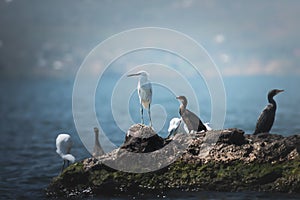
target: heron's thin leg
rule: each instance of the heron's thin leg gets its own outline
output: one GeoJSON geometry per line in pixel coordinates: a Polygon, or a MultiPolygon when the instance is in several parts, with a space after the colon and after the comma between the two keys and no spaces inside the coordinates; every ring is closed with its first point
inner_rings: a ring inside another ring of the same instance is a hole
{"type": "Polygon", "coordinates": [[[150,125],[152,128],[152,123],[150,109],[150,105],[149,103],[148,116],[149,114],[150,125]]]}
{"type": "Polygon", "coordinates": [[[68,167],[70,165],[70,161],[68,159],[67,164],[68,167]]]}
{"type": "Polygon", "coordinates": [[[142,104],[139,105],[141,105],[140,109],[141,117],[141,123],[144,124],[143,113],[143,108],[142,104]]]}

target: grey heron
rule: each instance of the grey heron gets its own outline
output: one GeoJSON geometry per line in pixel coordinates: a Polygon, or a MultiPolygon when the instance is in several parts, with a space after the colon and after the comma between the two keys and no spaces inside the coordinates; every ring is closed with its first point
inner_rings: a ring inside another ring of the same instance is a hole
{"type": "Polygon", "coordinates": [[[269,103],[262,112],[259,117],[257,121],[256,127],[254,132],[254,136],[255,135],[259,133],[266,133],[270,131],[273,125],[275,118],[276,110],[277,106],[275,100],[274,101],[273,97],[280,93],[284,91],[285,90],[272,89],[274,90],[269,91],[268,96],[268,101],[269,103]]]}
{"type": "Polygon", "coordinates": [[[179,110],[179,113],[187,127],[189,131],[189,132],[194,131],[198,132],[203,131],[207,131],[207,129],[206,127],[198,117],[192,112],[187,109],[186,110],[187,104],[187,100],[185,96],[179,96],[175,98],[178,99],[181,103],[179,110]]]}
{"type": "Polygon", "coordinates": [[[151,118],[150,107],[152,100],[152,86],[148,79],[149,74],[145,71],[139,71],[139,72],[132,74],[127,75],[127,77],[135,76],[139,76],[138,86],[137,87],[140,104],[141,123],[144,124],[143,112],[143,108],[147,109],[148,111],[149,118],[150,122],[150,126],[152,126],[152,122],[151,118]]]}
{"type": "Polygon", "coordinates": [[[63,134],[59,134],[56,139],[56,151],[60,156],[63,159],[64,163],[63,161],[62,172],[65,166],[66,161],[67,161],[67,165],[69,165],[69,162],[73,163],[75,162],[75,158],[71,153],[70,155],[70,151],[72,147],[73,143],[70,135],[65,133],[63,134]]]}

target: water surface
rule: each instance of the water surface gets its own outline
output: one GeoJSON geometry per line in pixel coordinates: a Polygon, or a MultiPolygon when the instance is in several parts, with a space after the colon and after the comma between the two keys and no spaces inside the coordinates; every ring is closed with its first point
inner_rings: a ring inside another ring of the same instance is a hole
{"type": "MultiPolygon", "coordinates": [[[[87,157],[89,153],[81,142],[74,125],[72,113],[72,94],[73,80],[49,79],[14,80],[1,79],[0,84],[0,119],[1,144],[0,148],[2,153],[1,160],[1,181],[0,186],[1,194],[4,199],[27,198],[44,198],[44,190],[52,179],[59,174],[62,161],[55,151],[55,138],[61,132],[69,132],[74,140],[72,152],[78,161],[87,157]]],[[[248,133],[252,133],[258,116],[267,103],[266,93],[269,89],[276,88],[285,89],[285,92],[277,96],[278,109],[275,123],[272,130],[273,133],[280,133],[286,136],[300,133],[300,105],[300,95],[297,91],[300,84],[300,80],[295,77],[284,78],[278,77],[245,77],[241,78],[224,78],[227,100],[227,113],[224,127],[236,127],[244,130],[248,133]]],[[[142,198],[187,199],[282,199],[300,199],[299,195],[261,193],[248,192],[230,193],[206,192],[178,192],[173,191],[165,194],[147,194],[142,198]]],[[[104,130],[110,132],[109,139],[117,145],[121,145],[125,133],[116,127],[109,108],[109,97],[100,95],[96,101],[97,114],[104,130]],[[98,101],[108,102],[106,109],[102,109],[101,115],[98,101]]],[[[178,101],[169,99],[167,94],[162,98],[157,94],[154,100],[157,104],[168,105],[167,122],[173,117],[178,116],[178,101]]],[[[203,121],[209,121],[211,107],[208,92],[206,91],[198,96],[203,121]]],[[[134,104],[138,98],[133,96],[130,112],[134,121],[139,123],[139,106],[134,104]]],[[[162,137],[166,137],[167,123],[159,133],[162,137]]],[[[85,134],[92,134],[93,127],[87,127],[90,131],[85,134]]],[[[115,199],[125,199],[128,197],[111,197],[115,199]]],[[[93,199],[98,197],[90,197],[93,199]]]]}

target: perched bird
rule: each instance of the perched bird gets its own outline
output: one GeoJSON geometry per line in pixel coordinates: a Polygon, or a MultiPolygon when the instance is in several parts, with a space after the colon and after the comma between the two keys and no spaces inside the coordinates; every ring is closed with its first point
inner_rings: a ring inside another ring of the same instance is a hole
{"type": "Polygon", "coordinates": [[[95,142],[93,151],[92,155],[93,157],[97,157],[102,155],[105,154],[105,153],[102,148],[99,142],[99,130],[96,126],[94,129],[95,137],[95,142]]]}
{"type": "Polygon", "coordinates": [[[150,106],[152,99],[152,86],[148,79],[149,74],[145,71],[139,71],[138,73],[132,74],[127,75],[127,77],[135,76],[139,76],[138,87],[137,85],[138,94],[140,102],[141,123],[144,124],[143,111],[143,107],[146,109],[148,109],[148,113],[150,122],[150,126],[152,126],[152,123],[150,110],[150,106]]]}
{"type": "MultiPolygon", "coordinates": [[[[186,125],[183,121],[182,118],[172,118],[169,124],[168,133],[170,134],[167,136],[168,138],[172,135],[174,135],[174,136],[178,133],[189,133],[189,131],[186,125]]],[[[208,131],[212,130],[212,129],[209,125],[209,123],[204,123],[204,125],[208,131]]]]}
{"type": "Polygon", "coordinates": [[[62,172],[65,166],[66,160],[67,162],[67,167],[69,164],[69,162],[73,163],[75,162],[75,158],[71,153],[70,155],[70,151],[72,147],[73,143],[70,135],[68,134],[59,134],[56,139],[56,152],[60,155],[64,162],[63,161],[62,172]]]}
{"type": "Polygon", "coordinates": [[[182,119],[183,118],[172,118],[169,124],[168,132],[169,132],[168,138],[169,137],[172,135],[176,135],[179,131],[179,133],[189,133],[189,132],[186,125],[185,124],[182,119]]]}
{"type": "Polygon", "coordinates": [[[254,132],[254,136],[255,135],[259,133],[266,133],[270,131],[273,125],[275,119],[275,115],[277,106],[275,100],[272,98],[275,96],[279,93],[283,92],[285,90],[272,89],[274,90],[269,91],[268,96],[268,100],[269,104],[267,105],[260,115],[257,121],[256,127],[254,132]]]}
{"type": "Polygon", "coordinates": [[[206,126],[207,131],[211,131],[212,129],[209,125],[209,123],[204,123],[205,128],[206,126]]]}
{"type": "Polygon", "coordinates": [[[187,104],[187,100],[185,96],[179,96],[175,98],[181,101],[180,109],[179,107],[179,113],[187,127],[189,131],[189,132],[194,131],[198,132],[203,131],[207,131],[207,129],[206,127],[198,117],[192,112],[187,109],[186,108],[187,104]]]}

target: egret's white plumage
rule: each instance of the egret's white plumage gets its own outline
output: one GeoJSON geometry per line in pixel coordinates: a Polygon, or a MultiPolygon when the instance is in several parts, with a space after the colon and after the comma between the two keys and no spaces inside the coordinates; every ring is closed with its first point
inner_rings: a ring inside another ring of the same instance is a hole
{"type": "Polygon", "coordinates": [[[150,107],[152,100],[152,86],[148,79],[149,74],[145,71],[140,71],[134,74],[129,74],[128,77],[135,76],[139,76],[139,79],[137,88],[140,102],[141,108],[140,107],[141,117],[141,123],[144,124],[143,113],[143,107],[148,110],[148,113],[150,122],[150,126],[152,126],[152,122],[151,118],[150,107]]]}
{"type": "Polygon", "coordinates": [[[187,127],[183,121],[182,118],[172,118],[169,124],[169,126],[168,130],[169,134],[168,137],[170,137],[172,135],[176,135],[178,133],[187,133],[189,132],[187,127]]]}
{"type": "Polygon", "coordinates": [[[56,139],[56,151],[61,157],[64,161],[62,169],[63,171],[65,164],[66,160],[69,165],[69,162],[73,163],[75,162],[75,158],[71,153],[70,155],[70,151],[72,147],[73,143],[70,135],[68,134],[59,134],[56,139]]]}
{"type": "Polygon", "coordinates": [[[211,131],[212,129],[209,125],[208,121],[207,123],[204,123],[205,128],[206,126],[207,131],[211,131]]]}
{"type": "MultiPolygon", "coordinates": [[[[169,124],[169,126],[168,130],[169,134],[168,137],[170,137],[172,135],[176,135],[178,133],[189,133],[189,131],[186,125],[182,119],[183,118],[172,118],[169,124]]],[[[204,125],[208,131],[212,130],[212,129],[209,125],[209,123],[204,123],[204,125]]]]}

